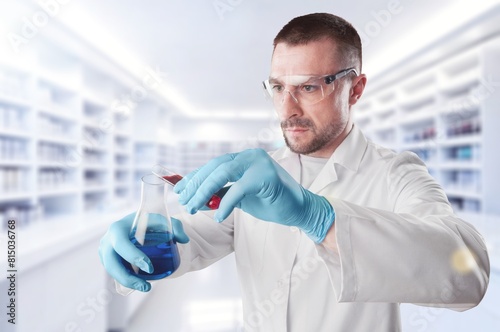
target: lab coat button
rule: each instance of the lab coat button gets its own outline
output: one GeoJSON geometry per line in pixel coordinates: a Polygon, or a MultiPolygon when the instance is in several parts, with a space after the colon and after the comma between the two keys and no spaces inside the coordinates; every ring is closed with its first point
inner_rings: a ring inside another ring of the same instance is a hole
{"type": "Polygon", "coordinates": [[[299,229],[295,226],[291,226],[290,229],[291,232],[297,232],[298,230],[299,229]]]}

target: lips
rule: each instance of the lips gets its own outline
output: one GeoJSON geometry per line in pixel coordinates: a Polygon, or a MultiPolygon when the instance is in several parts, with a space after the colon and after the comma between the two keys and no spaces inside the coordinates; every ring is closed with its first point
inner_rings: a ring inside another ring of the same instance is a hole
{"type": "Polygon", "coordinates": [[[306,131],[311,130],[314,128],[314,124],[309,119],[303,118],[293,118],[281,122],[281,126],[282,130],[290,132],[302,132],[306,131]]]}
{"type": "Polygon", "coordinates": [[[291,132],[303,132],[309,130],[308,128],[298,127],[289,127],[291,128],[287,128],[284,130],[291,132]]]}

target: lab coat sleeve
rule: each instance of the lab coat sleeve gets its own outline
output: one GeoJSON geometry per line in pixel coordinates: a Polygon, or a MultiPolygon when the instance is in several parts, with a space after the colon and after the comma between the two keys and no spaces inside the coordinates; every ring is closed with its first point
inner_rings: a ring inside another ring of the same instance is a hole
{"type": "MultiPolygon", "coordinates": [[[[327,198],[336,211],[335,234],[337,247],[333,249],[318,244],[318,252],[327,265],[332,283],[339,302],[374,302],[411,303],[428,306],[445,307],[459,311],[465,310],[475,306],[480,302],[486,290],[489,276],[489,262],[485,244],[481,236],[471,225],[454,215],[443,190],[428,173],[422,162],[412,154],[404,153],[394,159],[388,168],[387,181],[388,194],[387,199],[391,200],[392,210],[385,210],[360,206],[337,198],[327,198]]],[[[379,191],[373,195],[383,195],[379,191]]]]}
{"type": "Polygon", "coordinates": [[[173,216],[182,222],[184,230],[190,240],[187,244],[178,244],[181,263],[179,267],[171,277],[177,277],[189,272],[202,269],[216,262],[234,251],[233,230],[234,223],[232,214],[225,220],[221,223],[217,223],[213,218],[214,211],[201,211],[192,216],[186,212],[173,216]]]}

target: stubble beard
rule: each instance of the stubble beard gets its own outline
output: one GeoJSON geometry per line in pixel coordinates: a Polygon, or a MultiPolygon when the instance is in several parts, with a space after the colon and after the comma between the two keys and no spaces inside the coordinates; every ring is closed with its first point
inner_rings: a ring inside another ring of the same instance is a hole
{"type": "Polygon", "coordinates": [[[297,118],[299,119],[291,119],[283,121],[281,124],[284,139],[287,146],[292,152],[300,154],[307,155],[318,151],[329,144],[334,140],[341,135],[346,125],[345,121],[333,122],[327,126],[320,130],[308,119],[297,118]],[[306,128],[313,133],[313,138],[306,142],[294,142],[287,138],[285,129],[291,127],[295,127],[306,128]]]}

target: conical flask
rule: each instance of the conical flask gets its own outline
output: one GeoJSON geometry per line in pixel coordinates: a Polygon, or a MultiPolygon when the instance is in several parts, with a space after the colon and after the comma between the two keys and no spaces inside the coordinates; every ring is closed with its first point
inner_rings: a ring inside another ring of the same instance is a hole
{"type": "Polygon", "coordinates": [[[130,231],[130,239],[133,244],[147,255],[151,261],[154,269],[150,274],[141,270],[137,267],[125,261],[124,262],[125,267],[132,273],[143,279],[150,280],[156,280],[164,278],[172,274],[180,266],[180,259],[178,249],[173,234],[171,222],[166,203],[168,193],[172,188],[152,173],[142,177],[141,190],[141,202],[130,231]]]}

